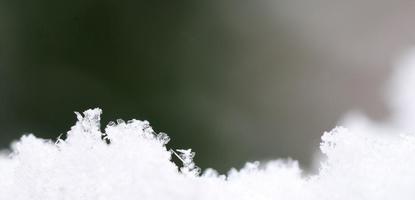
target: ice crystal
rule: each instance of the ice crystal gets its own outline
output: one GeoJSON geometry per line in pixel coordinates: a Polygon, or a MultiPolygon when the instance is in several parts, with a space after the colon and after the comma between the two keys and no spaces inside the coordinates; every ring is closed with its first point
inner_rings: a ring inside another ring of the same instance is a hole
{"type": "Polygon", "coordinates": [[[192,149],[186,149],[188,150],[182,149],[178,149],[179,154],[172,152],[182,161],[183,165],[183,167],[179,169],[182,173],[191,175],[195,176],[200,174],[200,168],[196,166],[194,162],[193,163],[193,159],[195,155],[195,153],[190,150],[192,149]]]}

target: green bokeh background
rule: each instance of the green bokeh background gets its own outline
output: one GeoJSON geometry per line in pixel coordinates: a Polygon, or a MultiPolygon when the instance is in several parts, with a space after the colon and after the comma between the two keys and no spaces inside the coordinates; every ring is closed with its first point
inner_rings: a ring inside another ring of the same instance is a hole
{"type": "MultiPolygon", "coordinates": [[[[167,132],[172,139],[169,148],[192,148],[197,152],[196,161],[202,168],[211,167],[224,171],[232,166],[239,167],[246,161],[278,158],[291,156],[305,166],[310,166],[313,154],[317,149],[321,133],[334,127],[343,112],[353,107],[366,108],[375,116],[381,116],[383,112],[380,102],[374,103],[370,100],[378,97],[376,85],[384,80],[388,56],[384,56],[379,40],[367,40],[372,34],[365,29],[360,29],[367,22],[358,20],[342,21],[346,17],[355,16],[373,21],[386,22],[389,18],[376,16],[391,12],[379,12],[377,8],[367,6],[360,12],[346,12],[348,7],[338,3],[298,1],[208,1],[186,0],[171,1],[147,0],[75,0],[67,1],[45,0],[0,0],[0,147],[5,148],[24,133],[32,133],[43,138],[54,138],[69,129],[76,120],[73,112],[98,107],[104,110],[103,123],[119,118],[128,119],[134,118],[149,120],[156,131],[167,132]],[[366,60],[348,55],[358,55],[356,49],[369,53],[366,60]],[[378,65],[377,71],[362,67],[378,65]],[[327,12],[335,14],[333,18],[327,12]]],[[[372,29],[381,35],[383,29],[372,29]]]]}

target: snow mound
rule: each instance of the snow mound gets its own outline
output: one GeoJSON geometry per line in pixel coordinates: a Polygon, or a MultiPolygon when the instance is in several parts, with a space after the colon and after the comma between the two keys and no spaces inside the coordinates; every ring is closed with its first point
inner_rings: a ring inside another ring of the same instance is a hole
{"type": "Polygon", "coordinates": [[[375,135],[354,134],[344,128],[338,128],[324,134],[322,138],[321,149],[328,159],[321,163],[321,170],[317,175],[303,177],[296,161],[278,160],[262,164],[258,162],[248,163],[240,170],[231,169],[227,175],[220,175],[212,169],[207,169],[200,176],[198,167],[192,161],[194,154],[189,150],[169,150],[165,147],[168,137],[163,133],[156,134],[146,121],[133,120],[126,122],[120,121],[107,125],[103,133],[99,128],[100,109],[86,110],[83,116],[78,114],[78,121],[67,134],[67,140],[59,139],[55,142],[37,138],[32,135],[23,136],[13,147],[11,155],[0,158],[0,199],[26,200],[31,199],[53,200],[58,199],[185,199],[318,199],[390,199],[398,197],[402,199],[411,199],[415,193],[412,187],[415,182],[415,137],[406,135],[391,137],[379,137],[375,135]],[[184,162],[181,168],[171,161],[172,156],[177,156],[184,162]]]}
{"type": "Polygon", "coordinates": [[[316,175],[304,176],[296,161],[288,160],[277,160],[264,163],[254,162],[248,163],[240,170],[232,169],[225,175],[221,175],[211,168],[202,172],[193,161],[194,151],[182,149],[176,150],[167,149],[166,145],[170,139],[165,133],[156,133],[147,121],[136,120],[111,122],[102,131],[100,125],[100,116],[102,112],[99,108],[87,110],[82,114],[76,113],[78,121],[66,135],[66,139],[59,138],[55,141],[37,138],[32,135],[26,135],[13,145],[10,154],[0,155],[0,200],[55,200],[59,199],[82,200],[96,199],[109,200],[166,200],[170,199],[193,200],[223,200],[227,199],[248,200],[276,199],[299,200],[364,200],[398,199],[402,200],[415,198],[415,156],[415,137],[411,134],[400,134],[413,131],[412,122],[415,118],[415,95],[409,94],[415,86],[415,53],[412,53],[398,71],[391,85],[394,89],[391,107],[395,109],[389,122],[372,122],[366,116],[356,115],[348,118],[345,122],[351,129],[340,127],[323,134],[320,149],[327,159],[320,161],[320,170],[316,175]],[[179,167],[172,160],[172,156],[176,156],[182,163],[179,167]]]}

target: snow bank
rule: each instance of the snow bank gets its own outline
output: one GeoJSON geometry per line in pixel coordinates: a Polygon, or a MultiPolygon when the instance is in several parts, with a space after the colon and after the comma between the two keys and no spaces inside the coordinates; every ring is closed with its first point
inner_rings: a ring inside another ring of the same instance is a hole
{"type": "Polygon", "coordinates": [[[384,122],[374,122],[364,116],[351,115],[344,121],[351,129],[339,127],[323,135],[320,149],[327,159],[320,161],[321,168],[316,175],[304,176],[296,161],[288,160],[278,160],[265,163],[247,163],[241,170],[231,169],[227,175],[219,175],[214,169],[207,169],[202,173],[193,161],[194,153],[189,150],[170,150],[165,147],[170,138],[164,133],[156,133],[147,121],[131,120],[127,122],[120,120],[108,124],[102,132],[100,125],[101,109],[86,110],[82,115],[77,113],[78,120],[67,134],[67,138],[55,141],[40,139],[32,135],[26,135],[13,145],[11,153],[0,157],[0,200],[26,200],[87,199],[130,200],[128,199],[155,200],[176,199],[189,200],[236,199],[241,200],[284,199],[291,200],[300,199],[304,200],[397,199],[403,200],[415,198],[415,161],[415,137],[409,132],[414,132],[412,122],[415,118],[415,53],[411,53],[398,70],[391,84],[391,106],[393,110],[391,120],[384,122]],[[184,164],[178,166],[170,160],[176,155],[184,164]]]}

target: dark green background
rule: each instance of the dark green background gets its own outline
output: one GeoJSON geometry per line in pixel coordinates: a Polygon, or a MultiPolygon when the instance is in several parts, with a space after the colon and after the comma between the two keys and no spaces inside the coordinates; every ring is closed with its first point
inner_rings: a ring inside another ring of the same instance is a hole
{"type": "Polygon", "coordinates": [[[177,0],[173,1],[145,0],[70,0],[0,0],[0,147],[5,148],[24,133],[32,133],[43,138],[53,138],[68,130],[75,121],[73,112],[98,107],[104,110],[103,123],[119,118],[128,119],[149,119],[155,130],[166,132],[172,137],[169,148],[192,148],[197,152],[196,161],[202,167],[213,167],[223,171],[233,166],[240,167],[244,161],[270,159],[290,156],[301,161],[301,165],[310,166],[313,154],[317,149],[321,133],[334,127],[344,111],[352,107],[364,107],[376,115],[382,112],[381,106],[370,100],[378,97],[374,86],[383,80],[385,67],[374,71],[363,67],[383,64],[388,57],[380,53],[383,29],[360,29],[367,23],[389,21],[384,11],[374,7],[359,6],[361,12],[345,5],[347,1],[332,3],[321,1],[218,1],[177,0]],[[368,40],[373,34],[367,30],[380,34],[379,40],[368,40]],[[358,50],[370,53],[361,55],[358,50]]]}
{"type": "MultiPolygon", "coordinates": [[[[223,80],[220,68],[226,67],[220,62],[224,46],[222,41],[227,35],[220,30],[220,23],[205,18],[215,17],[214,10],[205,10],[203,4],[192,1],[90,1],[80,0],[66,1],[42,0],[40,1],[10,1],[3,3],[8,7],[3,16],[13,19],[3,19],[3,30],[11,34],[2,37],[0,43],[0,54],[3,61],[1,71],[2,103],[1,122],[2,132],[0,144],[4,147],[19,135],[26,132],[34,132],[38,137],[55,138],[60,132],[64,132],[75,122],[73,111],[82,111],[88,108],[101,107],[104,111],[103,122],[118,118],[133,118],[150,120],[156,130],[168,132],[173,139],[171,143],[172,147],[185,147],[196,146],[200,154],[217,155],[224,147],[206,133],[213,131],[204,121],[205,117],[200,115],[201,106],[191,103],[193,97],[187,93],[195,90],[213,95],[215,90],[223,88],[223,80]]],[[[199,164],[204,165],[213,161],[206,155],[206,159],[201,159],[199,164]]]]}

